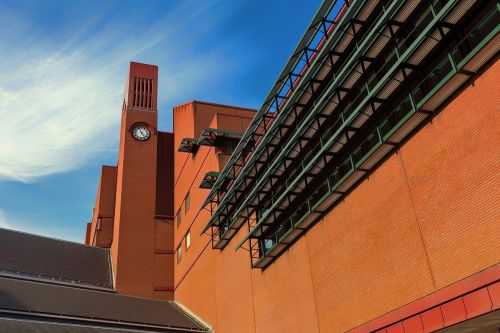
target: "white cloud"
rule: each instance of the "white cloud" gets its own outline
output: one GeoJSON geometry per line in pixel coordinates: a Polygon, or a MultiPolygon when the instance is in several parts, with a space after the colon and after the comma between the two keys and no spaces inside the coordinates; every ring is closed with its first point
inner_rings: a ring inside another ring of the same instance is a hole
{"type": "Polygon", "coordinates": [[[89,19],[61,43],[57,40],[43,38],[32,23],[21,14],[4,11],[0,16],[0,51],[2,58],[0,65],[0,154],[0,179],[28,182],[47,175],[72,170],[96,158],[116,149],[124,79],[129,61],[139,56],[148,59],[147,54],[161,52],[162,62],[160,70],[166,78],[160,78],[160,84],[167,87],[174,94],[191,87],[222,67],[221,50],[212,50],[209,54],[179,57],[175,47],[168,49],[157,49],[161,45],[187,44],[191,40],[177,41],[175,34],[194,22],[202,22],[201,18],[210,5],[203,7],[197,6],[195,2],[188,1],[182,3],[146,30],[138,31],[134,27],[134,21],[127,24],[108,23],[96,33],[88,34],[96,25],[103,24],[99,16],[89,19]]]}
{"type": "Polygon", "coordinates": [[[50,56],[40,55],[29,64],[11,70],[2,68],[1,72],[9,74],[0,78],[0,162],[0,177],[26,181],[42,176],[73,169],[82,163],[113,146],[114,142],[109,142],[110,135],[105,133],[112,130],[119,118],[115,109],[120,99],[121,89],[101,71],[85,71],[83,62],[77,54],[50,56]],[[19,87],[13,86],[12,82],[18,82],[19,87]]]}

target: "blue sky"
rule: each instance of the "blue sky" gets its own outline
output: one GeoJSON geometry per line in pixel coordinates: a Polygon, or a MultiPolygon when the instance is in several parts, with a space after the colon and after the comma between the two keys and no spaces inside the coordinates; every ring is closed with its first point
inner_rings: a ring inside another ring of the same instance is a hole
{"type": "Polygon", "coordinates": [[[171,131],[172,124],[171,111],[173,106],[193,99],[258,108],[320,5],[321,0],[209,0],[91,1],[44,1],[0,0],[0,137],[0,226],[79,242],[83,241],[85,224],[91,217],[101,164],[116,164],[119,123],[124,82],[129,61],[137,61],[159,65],[159,128],[171,131]]]}

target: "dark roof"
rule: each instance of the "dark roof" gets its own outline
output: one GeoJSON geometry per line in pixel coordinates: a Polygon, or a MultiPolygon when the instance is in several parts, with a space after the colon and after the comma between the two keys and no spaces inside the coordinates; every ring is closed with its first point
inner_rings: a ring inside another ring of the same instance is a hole
{"type": "Polygon", "coordinates": [[[108,288],[113,288],[109,250],[66,241],[49,238],[0,228],[0,273],[5,273],[50,280],[57,282],[63,282],[108,288]]]}
{"type": "MultiPolygon", "coordinates": [[[[0,315],[0,332],[17,333],[137,333],[138,331],[132,328],[113,328],[98,326],[85,325],[73,323],[48,321],[30,319],[8,318],[2,318],[0,315]]],[[[165,332],[172,333],[191,332],[191,331],[172,329],[149,329],[145,328],[140,332],[165,332]]]]}
{"type": "MultiPolygon", "coordinates": [[[[163,301],[122,295],[110,292],[57,285],[25,280],[0,277],[0,329],[3,333],[2,325],[17,325],[21,332],[24,325],[41,325],[39,331],[43,331],[43,326],[61,323],[82,325],[88,328],[94,326],[99,327],[124,328],[149,331],[149,329],[166,332],[170,329],[179,329],[183,331],[206,332],[210,330],[183,311],[174,301],[163,301]],[[20,319],[23,323],[8,321],[8,317],[20,319]],[[49,321],[48,323],[38,322],[41,320],[49,321]]],[[[74,328],[71,332],[102,332],[89,330],[78,330],[74,328]]]]}

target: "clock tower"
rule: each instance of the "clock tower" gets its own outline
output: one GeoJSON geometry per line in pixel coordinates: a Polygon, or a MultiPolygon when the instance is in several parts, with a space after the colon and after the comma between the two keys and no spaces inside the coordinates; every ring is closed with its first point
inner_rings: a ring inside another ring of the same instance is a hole
{"type": "Polygon", "coordinates": [[[160,159],[168,160],[168,153],[173,151],[168,142],[172,145],[172,133],[157,132],[157,114],[158,70],[157,66],[131,62],[126,84],[122,111],[119,153],[116,171],[116,187],[113,232],[111,246],[112,263],[116,290],[121,293],[146,297],[171,298],[171,289],[173,280],[172,239],[172,214],[168,208],[172,199],[161,195],[168,189],[158,188],[170,176],[167,163],[161,163],[160,159]]]}

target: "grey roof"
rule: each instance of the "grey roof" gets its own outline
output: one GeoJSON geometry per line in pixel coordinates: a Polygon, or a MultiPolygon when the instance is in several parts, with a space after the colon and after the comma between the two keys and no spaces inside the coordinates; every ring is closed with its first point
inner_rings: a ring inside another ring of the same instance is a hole
{"type": "Polygon", "coordinates": [[[116,294],[112,288],[112,279],[109,250],[0,228],[0,332],[65,332],[84,333],[169,332],[206,332],[210,330],[172,301],[163,301],[116,294]]]}
{"type": "Polygon", "coordinates": [[[29,277],[49,279],[53,281],[65,282],[107,288],[113,288],[109,250],[66,241],[49,238],[0,228],[0,273],[9,273],[29,277]]]}
{"type": "MultiPolygon", "coordinates": [[[[133,328],[112,328],[61,322],[51,322],[39,320],[12,318],[4,318],[0,317],[0,332],[19,333],[137,333],[138,331],[133,328]]],[[[189,332],[191,331],[172,329],[153,329],[149,330],[145,329],[139,332],[166,332],[171,333],[189,332]]]]}
{"type": "Polygon", "coordinates": [[[116,293],[29,281],[21,279],[15,279],[0,277],[0,328],[0,332],[3,325],[17,325],[22,332],[22,326],[28,325],[48,325],[57,324],[61,320],[71,323],[83,323],[87,330],[79,330],[72,328],[67,332],[95,332],[87,328],[91,326],[102,327],[107,325],[115,328],[122,327],[145,331],[163,328],[164,333],[176,328],[182,331],[206,332],[210,330],[190,316],[172,301],[164,301],[121,295],[116,293]],[[12,315],[29,317],[23,319],[24,323],[18,323],[9,321],[4,317],[12,315]],[[40,318],[46,318],[50,323],[39,323],[40,318]]]}

